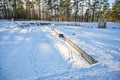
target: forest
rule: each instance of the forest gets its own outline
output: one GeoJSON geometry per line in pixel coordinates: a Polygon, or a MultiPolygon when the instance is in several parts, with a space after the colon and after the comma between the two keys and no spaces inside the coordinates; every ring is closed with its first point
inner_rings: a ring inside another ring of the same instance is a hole
{"type": "Polygon", "coordinates": [[[97,22],[102,18],[104,18],[105,21],[110,22],[120,22],[120,0],[114,0],[116,1],[112,4],[109,3],[108,0],[0,0],[0,19],[10,19],[14,18],[16,20],[33,20],[50,21],[59,21],[76,22],[97,22]]]}

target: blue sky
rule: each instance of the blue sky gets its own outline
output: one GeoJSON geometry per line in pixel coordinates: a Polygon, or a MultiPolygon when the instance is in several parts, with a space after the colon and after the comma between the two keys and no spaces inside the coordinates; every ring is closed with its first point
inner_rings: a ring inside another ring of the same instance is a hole
{"type": "Polygon", "coordinates": [[[107,0],[111,3],[112,3],[116,0],[107,0]]]}
{"type": "Polygon", "coordinates": [[[113,2],[114,4],[115,0],[114,0],[108,0],[108,1],[110,4],[111,7],[113,2]]]}

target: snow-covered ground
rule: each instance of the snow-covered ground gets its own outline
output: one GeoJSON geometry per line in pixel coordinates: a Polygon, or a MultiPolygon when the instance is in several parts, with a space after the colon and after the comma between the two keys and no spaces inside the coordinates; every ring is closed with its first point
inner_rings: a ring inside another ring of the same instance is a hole
{"type": "MultiPolygon", "coordinates": [[[[47,26],[43,26],[35,24],[28,24],[32,22],[25,22],[26,27],[23,28],[18,26],[19,24],[20,26],[23,21],[18,21],[17,23],[13,21],[0,21],[0,80],[118,80],[120,77],[120,24],[118,23],[107,23],[107,29],[99,29],[95,27],[97,27],[97,23],[79,23],[79,26],[83,26],[81,27],[75,27],[75,25],[71,26],[66,26],[65,27],[63,23],[58,23],[50,22],[58,25],[54,25],[55,29],[65,34],[81,48],[90,55],[95,58],[98,62],[98,63],[93,65],[89,65],[84,59],[80,57],[80,54],[71,47],[64,39],[60,38],[58,38],[52,30],[53,26],[47,26]]],[[[71,23],[69,24],[73,24],[75,23],[71,23]]]]}

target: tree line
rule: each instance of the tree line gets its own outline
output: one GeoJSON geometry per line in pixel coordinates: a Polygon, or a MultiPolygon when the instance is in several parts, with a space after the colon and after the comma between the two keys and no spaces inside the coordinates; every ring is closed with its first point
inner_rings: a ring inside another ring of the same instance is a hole
{"type": "Polygon", "coordinates": [[[109,5],[108,0],[0,0],[0,18],[3,19],[9,19],[14,18],[16,20],[31,20],[54,21],[69,21],[86,22],[95,22],[99,21],[99,19],[103,17],[107,21],[120,21],[120,2],[119,0],[115,0],[115,2],[112,7],[111,9],[110,7],[110,3],[109,5]]]}

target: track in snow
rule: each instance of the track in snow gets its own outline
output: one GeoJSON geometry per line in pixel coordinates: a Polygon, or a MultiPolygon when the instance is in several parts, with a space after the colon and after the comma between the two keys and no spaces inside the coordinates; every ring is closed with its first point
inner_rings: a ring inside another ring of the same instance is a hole
{"type": "Polygon", "coordinates": [[[4,35],[4,31],[0,32],[3,34],[0,34],[1,38],[0,45],[0,74],[0,79],[9,80],[23,79],[22,80],[28,79],[26,80],[33,79],[49,79],[48,76],[51,77],[55,77],[60,78],[58,77],[63,76],[69,72],[72,67],[69,63],[68,65],[68,61],[75,67],[82,67],[87,66],[87,63],[83,62],[85,61],[81,59],[77,56],[79,54],[74,55],[74,53],[77,53],[63,40],[59,40],[52,35],[47,29],[50,29],[47,27],[31,27],[22,29],[17,27],[13,29],[8,29],[6,30],[4,35]],[[76,58],[82,61],[82,62],[77,61],[76,58]],[[57,49],[55,48],[56,46],[57,48],[57,49]],[[61,57],[62,56],[64,57],[61,57]],[[64,60],[65,59],[67,60],[64,60]],[[80,64],[82,65],[79,65],[80,64]]]}

